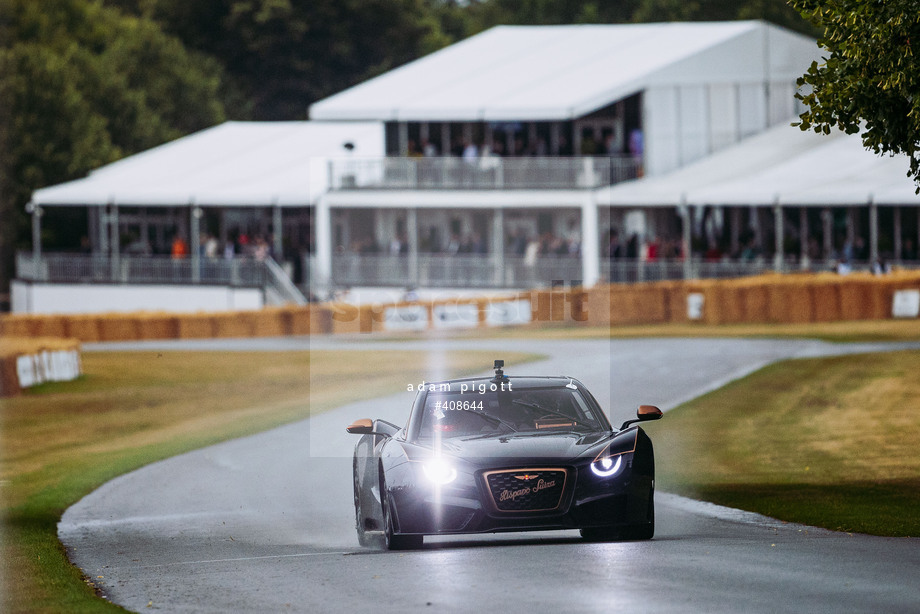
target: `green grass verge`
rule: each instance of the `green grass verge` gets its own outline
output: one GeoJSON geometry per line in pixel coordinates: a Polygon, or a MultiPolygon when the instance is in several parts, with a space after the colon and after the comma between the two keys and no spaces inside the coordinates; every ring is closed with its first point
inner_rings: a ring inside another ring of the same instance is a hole
{"type": "MultiPolygon", "coordinates": [[[[512,327],[493,329],[478,329],[460,332],[444,331],[437,334],[445,338],[478,336],[484,338],[515,338],[522,337],[548,339],[598,339],[605,338],[622,339],[655,337],[714,338],[761,338],[816,339],[837,343],[885,341],[920,341],[920,319],[902,320],[881,320],[796,324],[731,324],[711,325],[702,323],[608,326],[589,326],[566,323],[555,324],[537,323],[523,327],[512,327]]],[[[398,337],[407,339],[431,336],[429,332],[413,336],[406,333],[398,337]]]]}
{"type": "Polygon", "coordinates": [[[786,361],[773,365],[668,412],[662,421],[647,426],[656,448],[657,481],[661,489],[794,522],[837,530],[889,536],[920,536],[920,455],[920,415],[916,412],[920,391],[920,351],[786,361]]]}
{"type": "MultiPolygon", "coordinates": [[[[2,400],[0,407],[0,576],[0,612],[107,612],[124,610],[97,597],[91,580],[70,564],[57,537],[57,523],[65,509],[108,480],[155,461],[204,446],[288,423],[351,401],[400,391],[433,375],[423,365],[437,363],[442,375],[453,377],[483,371],[490,367],[494,352],[452,352],[448,354],[400,351],[318,351],[277,353],[151,352],[87,353],[83,355],[84,376],[75,382],[41,385],[16,398],[2,400]]],[[[506,358],[521,364],[537,356],[507,353],[506,358]]]]}

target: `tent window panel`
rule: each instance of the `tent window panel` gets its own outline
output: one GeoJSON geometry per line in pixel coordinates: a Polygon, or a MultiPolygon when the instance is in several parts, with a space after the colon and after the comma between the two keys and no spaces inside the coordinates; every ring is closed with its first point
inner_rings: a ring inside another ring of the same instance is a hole
{"type": "Polygon", "coordinates": [[[759,83],[751,83],[738,86],[738,95],[740,116],[739,123],[742,138],[758,133],[766,127],[766,106],[763,84],[759,83]]]}
{"type": "Polygon", "coordinates": [[[738,141],[739,137],[738,130],[739,125],[738,118],[737,98],[734,85],[712,85],[709,91],[709,118],[711,151],[715,152],[738,141]]]}
{"type": "Polygon", "coordinates": [[[685,86],[680,89],[680,137],[681,149],[680,160],[682,165],[686,164],[704,157],[709,153],[708,130],[708,114],[707,89],[704,85],[697,86],[685,86]]]}
{"type": "Polygon", "coordinates": [[[769,105],[770,103],[770,119],[771,125],[786,121],[795,115],[795,97],[794,99],[795,88],[794,84],[790,82],[772,82],[770,86],[769,105]]]}
{"type": "Polygon", "coordinates": [[[648,89],[645,93],[645,103],[646,119],[643,134],[645,141],[644,163],[647,174],[652,175],[667,172],[679,167],[679,137],[678,128],[679,122],[678,95],[677,88],[669,87],[656,87],[648,89]]]}

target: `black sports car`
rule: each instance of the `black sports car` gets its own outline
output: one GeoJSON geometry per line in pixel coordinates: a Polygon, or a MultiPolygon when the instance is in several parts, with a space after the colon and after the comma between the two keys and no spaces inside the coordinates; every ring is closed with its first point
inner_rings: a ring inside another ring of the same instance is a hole
{"type": "Polygon", "coordinates": [[[363,435],[355,446],[353,465],[356,526],[360,545],[370,545],[380,537],[388,549],[418,548],[426,534],[452,534],[531,530],[580,529],[583,537],[596,540],[649,539],[654,535],[654,463],[652,443],[644,431],[633,423],[661,418],[662,413],[656,406],[640,405],[636,418],[613,428],[595,398],[579,381],[569,377],[509,377],[502,372],[503,361],[495,361],[495,376],[427,383],[420,387],[405,428],[382,420],[361,419],[346,428],[348,432],[363,435]]]}

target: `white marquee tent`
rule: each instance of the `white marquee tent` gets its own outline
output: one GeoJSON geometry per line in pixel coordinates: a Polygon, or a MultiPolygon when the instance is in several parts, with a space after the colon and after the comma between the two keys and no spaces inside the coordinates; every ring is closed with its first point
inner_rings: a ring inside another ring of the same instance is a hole
{"type": "Polygon", "coordinates": [[[33,195],[32,204],[58,206],[186,206],[191,204],[208,206],[307,206],[327,190],[328,176],[327,159],[349,156],[374,157],[383,155],[383,125],[378,122],[302,122],[228,122],[193,134],[97,169],[85,178],[38,190],[33,195]],[[354,147],[350,152],[342,146],[350,142],[354,147]]]}
{"type": "Polygon", "coordinates": [[[599,204],[617,206],[746,205],[822,206],[920,205],[920,196],[916,196],[914,182],[906,176],[909,163],[904,156],[879,156],[864,148],[859,136],[836,131],[829,135],[820,135],[784,124],[762,133],[695,163],[668,174],[616,185],[600,190],[597,199],[599,204]]]}
{"type": "Polygon", "coordinates": [[[739,22],[540,26],[499,26],[313,104],[310,108],[310,118],[321,120],[450,121],[490,121],[569,120],[586,114],[650,87],[708,82],[717,74],[720,83],[792,81],[802,73],[804,60],[817,52],[813,39],[758,21],[739,22]]]}

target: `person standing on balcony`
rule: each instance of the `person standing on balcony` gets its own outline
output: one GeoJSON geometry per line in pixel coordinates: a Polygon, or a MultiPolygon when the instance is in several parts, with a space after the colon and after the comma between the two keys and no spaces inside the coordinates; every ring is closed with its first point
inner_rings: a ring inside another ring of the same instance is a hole
{"type": "Polygon", "coordinates": [[[181,235],[176,235],[173,240],[171,250],[171,256],[175,259],[181,259],[187,257],[189,253],[188,245],[181,235]]]}
{"type": "Polygon", "coordinates": [[[465,139],[462,155],[463,159],[471,164],[475,164],[478,158],[479,154],[477,146],[473,143],[465,139]]]}
{"type": "Polygon", "coordinates": [[[608,258],[612,260],[621,258],[623,255],[623,247],[620,242],[618,231],[614,228],[610,228],[610,235],[607,252],[608,258]]]}
{"type": "Polygon", "coordinates": [[[902,250],[901,259],[907,261],[915,261],[918,259],[918,255],[917,251],[914,246],[914,242],[908,237],[904,242],[902,250]]]}

